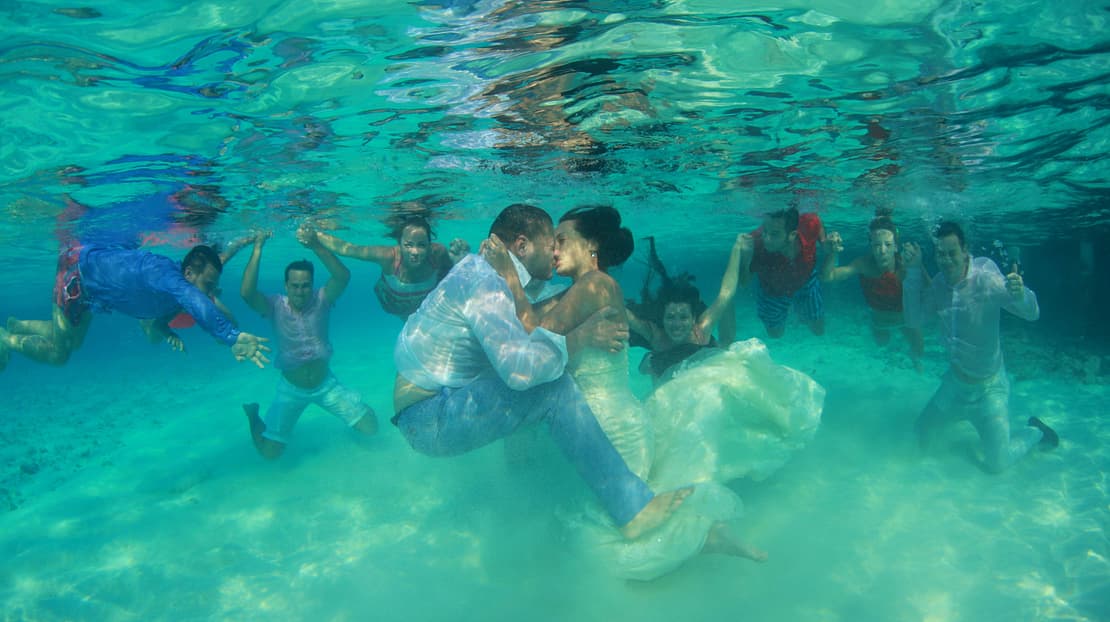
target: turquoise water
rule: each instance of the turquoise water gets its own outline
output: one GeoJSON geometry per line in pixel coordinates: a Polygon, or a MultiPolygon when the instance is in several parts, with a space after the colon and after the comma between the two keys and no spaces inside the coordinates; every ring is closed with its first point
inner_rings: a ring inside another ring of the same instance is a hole
{"type": "MultiPolygon", "coordinates": [[[[705,555],[649,585],[616,581],[571,542],[563,516],[590,502],[580,483],[555,456],[527,466],[507,462],[499,445],[448,461],[420,457],[389,427],[373,440],[354,437],[321,411],[307,411],[283,460],[264,464],[250,446],[239,404],[271,400],[278,372],[235,365],[222,347],[189,330],[186,356],[149,345],[126,317],[98,317],[88,341],[64,369],[38,367],[16,356],[0,377],[0,609],[9,620],[254,619],[492,619],[1103,620],[1110,609],[1107,383],[1110,376],[1110,338],[1103,317],[1108,298],[1108,12],[1099,3],[890,1],[860,5],[831,1],[770,4],[739,2],[158,3],[76,7],[50,3],[0,2],[0,173],[1,315],[47,317],[65,196],[90,207],[100,229],[141,228],[157,251],[180,257],[187,236],[157,225],[161,193],[200,187],[184,223],[223,240],[259,227],[276,231],[263,263],[262,290],[280,289],[280,266],[302,255],[291,232],[309,217],[355,241],[386,244],[384,220],[399,212],[427,210],[443,241],[461,235],[476,244],[503,205],[526,200],[558,214],[579,203],[611,202],[638,236],[654,235],[667,265],[694,272],[705,295],[718,280],[733,236],[758,225],[760,213],[791,203],[818,214],[847,240],[846,259],[865,251],[863,227],[878,207],[892,208],[905,236],[923,242],[935,221],[950,216],[966,223],[975,249],[999,239],[1021,249],[1027,282],[1041,298],[1040,322],[1003,321],[1003,346],[1013,381],[1013,421],[1035,414],[1054,424],[1064,441],[1055,453],[1036,452],[1000,476],[985,475],[974,463],[975,431],[955,426],[928,457],[917,453],[911,429],[946,365],[930,333],[923,373],[910,368],[902,341],[874,347],[856,284],[827,286],[828,335],[815,339],[798,323],[770,347],[776,361],[810,373],[829,393],[816,439],[770,480],[736,485],[747,510],[737,529],[770,554],[766,564],[705,555]]],[[[354,277],[332,320],[336,373],[382,415],[391,410],[392,344],[401,323],[379,311],[369,292],[378,269],[349,261],[354,277]]],[[[748,290],[737,304],[738,334],[763,337],[748,290]]],[[[640,292],[643,248],[616,275],[630,298],[640,292]]],[[[269,331],[235,296],[227,297],[248,331],[269,331]]],[[[233,293],[245,259],[231,261],[222,286],[233,293]]],[[[633,389],[643,396],[649,383],[633,373],[633,389]]]]}

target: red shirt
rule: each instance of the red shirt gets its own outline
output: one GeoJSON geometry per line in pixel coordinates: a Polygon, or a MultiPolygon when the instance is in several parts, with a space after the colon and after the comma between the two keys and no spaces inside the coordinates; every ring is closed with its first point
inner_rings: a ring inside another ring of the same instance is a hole
{"type": "Polygon", "coordinates": [[[785,297],[790,296],[800,289],[808,280],[816,265],[816,245],[823,232],[823,226],[817,214],[813,213],[800,214],[797,231],[800,250],[796,257],[792,260],[782,253],[767,251],[762,240],[762,226],[752,233],[754,240],[754,251],[750,268],[752,273],[759,277],[761,286],[768,296],[785,297]]]}

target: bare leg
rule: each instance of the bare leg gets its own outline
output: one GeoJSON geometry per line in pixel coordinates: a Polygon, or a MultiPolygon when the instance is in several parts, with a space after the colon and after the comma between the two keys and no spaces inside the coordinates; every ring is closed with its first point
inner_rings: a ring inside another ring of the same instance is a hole
{"type": "Polygon", "coordinates": [[[923,370],[921,360],[924,350],[922,329],[910,327],[903,327],[902,332],[910,346],[911,356],[911,360],[914,367],[919,372],[923,370]]]}
{"type": "Polygon", "coordinates": [[[268,439],[263,436],[266,426],[259,415],[259,406],[257,403],[243,404],[243,409],[248,419],[252,441],[256,449],[261,456],[269,460],[273,460],[279,458],[282,454],[285,448],[285,444],[268,439]]]}
{"type": "Polygon", "coordinates": [[[7,321],[7,330],[11,333],[25,335],[37,335],[45,337],[51,336],[54,328],[54,322],[46,320],[20,320],[10,316],[7,321]]]}
{"type": "Polygon", "coordinates": [[[707,554],[716,553],[749,559],[758,562],[765,562],[767,558],[766,552],[739,539],[733,535],[724,523],[717,523],[712,527],[701,552],[707,554]]]}
{"type": "Polygon", "coordinates": [[[817,336],[823,336],[825,332],[825,323],[823,318],[821,318],[808,323],[808,325],[812,333],[817,336]]]}
{"type": "Polygon", "coordinates": [[[892,335],[889,330],[872,325],[871,330],[875,343],[880,346],[884,346],[888,344],[892,335]]]}
{"type": "MultiPolygon", "coordinates": [[[[46,335],[36,333],[28,334],[14,334],[4,330],[0,331],[0,340],[6,349],[18,352],[37,362],[60,366],[66,363],[71,353],[81,346],[91,323],[92,314],[87,313],[83,314],[79,323],[75,327],[68,319],[62,309],[55,305],[53,311],[53,318],[52,322],[40,321],[32,321],[25,323],[39,329],[48,324],[50,329],[46,335]]],[[[17,326],[23,326],[24,322],[15,320],[17,326]]],[[[13,324],[10,318],[8,324],[13,324]]]]}
{"type": "Polygon", "coordinates": [[[664,523],[693,491],[693,487],[687,487],[655,495],[652,499],[631,521],[620,529],[627,539],[634,539],[664,523]]]}

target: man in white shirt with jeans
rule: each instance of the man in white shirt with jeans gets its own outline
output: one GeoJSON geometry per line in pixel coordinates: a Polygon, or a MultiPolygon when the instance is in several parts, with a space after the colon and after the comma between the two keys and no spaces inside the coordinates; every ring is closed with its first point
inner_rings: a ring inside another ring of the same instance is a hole
{"type": "MultiPolygon", "coordinates": [[[[689,495],[689,488],[656,495],[628,467],[612,445],[565,368],[569,354],[589,346],[607,349],[621,347],[628,336],[627,324],[610,309],[602,310],[564,337],[539,328],[528,334],[517,316],[513,297],[507,283],[481,255],[470,255],[459,261],[404,325],[395,349],[394,423],[416,451],[435,456],[459,455],[506,437],[529,424],[546,422],[554,440],[628,537],[634,537],[660,524],[689,495]]],[[[517,203],[503,210],[490,228],[508,246],[525,290],[552,276],[554,240],[553,220],[542,209],[517,203]]]]}
{"type": "Polygon", "coordinates": [[[1028,427],[1014,433],[1010,429],[1008,404],[1010,388],[1000,347],[999,328],[1001,308],[1029,322],[1040,318],[1036,295],[1024,285],[1016,266],[1005,278],[990,258],[969,256],[963,230],[956,223],[943,222],[935,233],[936,260],[939,272],[931,281],[922,268],[920,247],[910,242],[904,246],[903,257],[908,269],[903,286],[905,318],[918,323],[936,318],[939,322],[942,340],[948,352],[950,367],[937,391],[915,424],[922,446],[926,447],[938,426],[950,421],[969,420],[980,434],[986,469],[996,473],[1008,468],[1038,444],[1048,449],[1058,446],[1057,434],[1037,417],[1029,417],[1028,427]]]}

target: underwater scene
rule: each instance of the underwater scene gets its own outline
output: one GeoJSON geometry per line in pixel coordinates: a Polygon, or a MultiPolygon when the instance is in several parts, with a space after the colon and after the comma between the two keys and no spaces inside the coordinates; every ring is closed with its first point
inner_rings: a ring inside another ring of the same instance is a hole
{"type": "Polygon", "coordinates": [[[1097,621],[1110,619],[1110,322],[1110,6],[1094,2],[652,0],[198,1],[88,4],[0,1],[0,434],[0,620],[440,620],[1097,621]]]}

